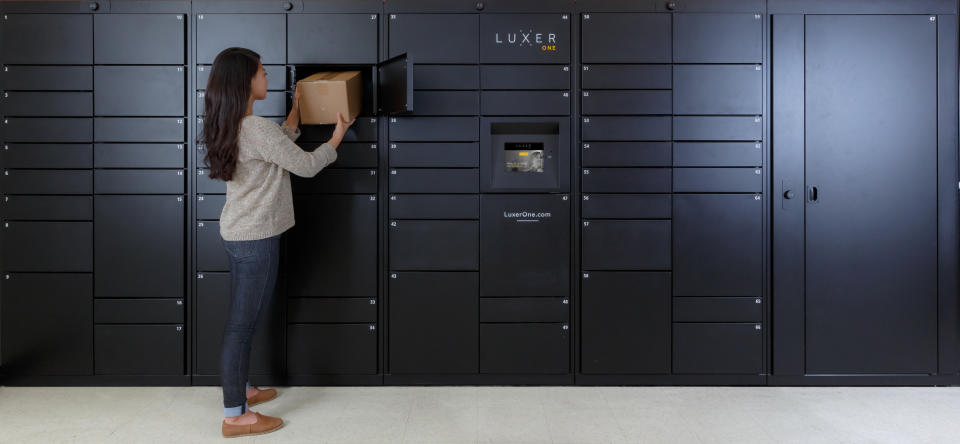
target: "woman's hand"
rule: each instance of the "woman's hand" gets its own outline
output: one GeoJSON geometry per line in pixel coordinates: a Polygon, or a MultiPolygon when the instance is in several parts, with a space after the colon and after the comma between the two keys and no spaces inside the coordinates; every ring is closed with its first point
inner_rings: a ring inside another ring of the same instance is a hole
{"type": "Polygon", "coordinates": [[[299,105],[300,93],[299,88],[295,87],[293,104],[289,114],[284,124],[292,131],[296,131],[299,125],[300,121],[299,105]]]}
{"type": "Polygon", "coordinates": [[[335,148],[337,148],[342,140],[346,132],[349,128],[355,121],[355,119],[351,119],[350,121],[345,120],[342,113],[337,112],[338,120],[331,139],[327,142],[335,148]]]}

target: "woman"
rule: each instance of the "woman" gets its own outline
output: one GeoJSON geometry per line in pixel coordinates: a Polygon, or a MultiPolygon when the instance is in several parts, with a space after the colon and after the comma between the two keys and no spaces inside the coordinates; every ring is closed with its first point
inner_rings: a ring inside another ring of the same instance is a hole
{"type": "Polygon", "coordinates": [[[268,85],[265,71],[257,53],[244,48],[227,48],[215,58],[206,90],[203,140],[207,148],[206,162],[210,169],[210,178],[227,181],[226,201],[220,217],[220,233],[230,259],[231,281],[231,301],[223,339],[220,373],[223,390],[225,417],[222,423],[222,436],[229,437],[269,433],[283,426],[283,420],[250,411],[247,407],[274,399],[277,393],[275,389],[260,390],[248,384],[248,372],[251,341],[261,311],[273,295],[277,276],[280,235],[295,224],[289,173],[310,178],[338,158],[336,149],[353,120],[347,122],[340,113],[332,138],[311,152],[304,151],[293,142],[299,135],[299,91],[295,92],[293,106],[283,126],[252,114],[254,101],[265,99],[268,85]]]}

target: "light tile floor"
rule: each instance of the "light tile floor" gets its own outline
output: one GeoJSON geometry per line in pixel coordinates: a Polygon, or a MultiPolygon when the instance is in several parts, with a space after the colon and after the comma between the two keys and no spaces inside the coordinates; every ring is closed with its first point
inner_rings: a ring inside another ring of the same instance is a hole
{"type": "Polygon", "coordinates": [[[643,387],[283,387],[277,399],[253,409],[286,419],[286,427],[269,435],[229,440],[220,437],[221,394],[218,387],[112,387],[100,388],[0,387],[0,443],[198,443],[202,442],[259,443],[572,443],[960,443],[960,387],[910,388],[643,387]]]}

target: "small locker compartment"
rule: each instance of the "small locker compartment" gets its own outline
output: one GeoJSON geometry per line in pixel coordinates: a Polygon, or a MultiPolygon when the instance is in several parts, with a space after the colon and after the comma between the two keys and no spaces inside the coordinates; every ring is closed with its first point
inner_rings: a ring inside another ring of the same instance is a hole
{"type": "Polygon", "coordinates": [[[260,55],[261,64],[285,64],[287,55],[286,40],[287,35],[286,30],[287,14],[221,14],[201,13],[196,15],[196,63],[211,65],[217,54],[228,47],[241,47],[250,49],[260,55]]]}
{"type": "Polygon", "coordinates": [[[669,270],[671,266],[671,220],[595,220],[582,222],[582,268],[586,270],[669,270]]]}
{"type": "Polygon", "coordinates": [[[478,274],[474,272],[394,272],[389,277],[389,372],[393,374],[408,374],[473,373],[477,372],[478,336],[478,274]]]}
{"type": "Polygon", "coordinates": [[[391,142],[401,142],[405,141],[416,142],[421,141],[425,142],[434,141],[455,141],[474,142],[479,140],[479,123],[477,117],[390,117],[389,136],[391,142]]]}
{"type": "Polygon", "coordinates": [[[570,131],[568,118],[503,117],[503,118],[482,118],[482,127],[480,164],[481,180],[480,184],[482,192],[569,192],[570,131]]]}
{"type": "Polygon", "coordinates": [[[673,191],[677,193],[692,192],[717,192],[740,193],[760,193],[763,189],[762,169],[758,168],[677,168],[674,172],[674,178],[673,191]]]}
{"type": "MultiPolygon", "coordinates": [[[[283,91],[268,91],[264,99],[254,101],[253,114],[257,116],[266,117],[277,117],[281,116],[285,118],[288,112],[287,103],[287,93],[283,91]]],[[[196,94],[196,110],[198,116],[205,116],[205,91],[198,91],[196,94]]]]}
{"type": "Polygon", "coordinates": [[[3,117],[3,133],[6,142],[46,142],[51,143],[90,142],[93,138],[93,118],[59,118],[3,117]]]}
{"type": "Polygon", "coordinates": [[[490,63],[514,63],[561,64],[570,62],[570,14],[551,13],[549,14],[480,14],[480,62],[485,64],[490,63]]]}
{"type": "Polygon", "coordinates": [[[481,264],[480,296],[569,296],[570,244],[570,202],[567,195],[481,195],[481,215],[480,222],[482,237],[480,254],[481,264]]]}
{"type": "Polygon", "coordinates": [[[207,194],[205,195],[197,195],[196,216],[197,220],[218,220],[222,214],[222,210],[225,204],[225,195],[207,194]]]}
{"type": "Polygon", "coordinates": [[[607,140],[614,141],[629,141],[633,140],[644,141],[667,141],[671,139],[671,122],[669,116],[642,116],[630,117],[608,116],[596,116],[592,117],[583,117],[581,126],[582,132],[582,140],[601,141],[607,140]]]}
{"type": "Polygon", "coordinates": [[[761,63],[763,44],[763,15],[758,13],[733,14],[727,13],[682,13],[673,15],[674,27],[673,63],[761,63]]]}
{"type": "MultiPolygon", "coordinates": [[[[266,73],[268,84],[268,91],[283,91],[287,89],[287,69],[285,65],[268,65],[264,63],[263,66],[266,73]]],[[[208,82],[212,66],[208,65],[197,65],[196,90],[205,90],[208,82]]],[[[203,102],[201,101],[197,110],[198,114],[203,114],[203,102]]]]}
{"type": "Polygon", "coordinates": [[[491,116],[500,115],[538,115],[542,116],[557,115],[565,116],[571,114],[570,91],[483,91],[481,100],[482,106],[482,114],[491,116]]]}
{"type": "Polygon", "coordinates": [[[415,107],[414,115],[423,116],[471,116],[479,114],[480,108],[480,95],[475,91],[415,91],[413,95],[415,107]]]}
{"type": "Polygon", "coordinates": [[[410,195],[391,195],[389,203],[389,218],[394,219],[479,219],[479,195],[414,194],[410,195]]]}
{"type": "Polygon", "coordinates": [[[378,202],[370,195],[313,195],[295,197],[297,225],[289,232],[287,247],[287,276],[288,294],[294,297],[335,296],[375,297],[377,293],[377,226],[378,202]]]}
{"type": "Polygon", "coordinates": [[[9,273],[0,283],[3,296],[0,300],[0,354],[5,374],[34,375],[90,375],[93,370],[92,312],[90,308],[92,303],[93,282],[91,274],[9,273]]]}
{"type": "Polygon", "coordinates": [[[2,59],[4,64],[73,64],[80,65],[93,63],[93,17],[89,14],[4,14],[4,24],[0,41],[4,42],[2,59]]]}
{"type": "Polygon", "coordinates": [[[425,169],[402,168],[390,170],[389,181],[389,188],[392,193],[477,193],[479,189],[479,171],[475,168],[437,169],[425,169]]]}
{"type": "Polygon", "coordinates": [[[584,90],[592,90],[615,89],[626,90],[631,89],[668,90],[672,88],[671,65],[583,65],[581,73],[581,85],[584,90]]]}
{"type": "Polygon", "coordinates": [[[569,299],[565,297],[492,297],[486,298],[480,297],[479,320],[486,323],[521,322],[544,322],[565,323],[569,322],[569,299]]]}
{"type": "Polygon", "coordinates": [[[377,192],[377,178],[375,169],[348,169],[324,168],[314,177],[306,178],[290,174],[294,194],[326,194],[330,193],[349,194],[372,194],[377,192]]]}
{"type": "Polygon", "coordinates": [[[97,297],[127,297],[183,298],[184,294],[185,252],[186,237],[184,232],[185,200],[182,196],[94,196],[95,215],[94,234],[95,293],[97,297]]]}
{"type": "Polygon", "coordinates": [[[673,268],[676,278],[674,294],[678,296],[758,296],[762,295],[763,269],[763,202],[755,195],[744,195],[705,194],[701,195],[675,195],[673,220],[674,234],[674,247],[677,253],[673,268]]]}
{"type": "Polygon", "coordinates": [[[292,298],[288,299],[287,322],[292,323],[377,323],[377,313],[376,298],[335,298],[325,297],[323,298],[292,298]]]}
{"type": "Polygon", "coordinates": [[[673,162],[674,167],[757,167],[763,165],[763,157],[762,142],[679,142],[674,144],[673,149],[674,153],[673,162]]]}
{"type": "Polygon", "coordinates": [[[47,220],[54,221],[93,220],[93,196],[5,196],[0,205],[0,213],[3,219],[8,221],[25,220],[47,220]]]}
{"type": "Polygon", "coordinates": [[[669,193],[671,189],[671,179],[672,169],[668,168],[585,168],[582,172],[582,182],[581,187],[584,192],[645,193],[669,193]]]}
{"type": "Polygon", "coordinates": [[[581,369],[583,373],[598,374],[666,374],[670,372],[671,325],[670,320],[671,276],[669,272],[590,272],[582,274],[581,317],[581,369]]]}
{"type": "Polygon", "coordinates": [[[671,14],[653,13],[582,13],[581,18],[582,27],[581,44],[582,63],[671,63],[671,14]]]}
{"type": "Polygon", "coordinates": [[[125,324],[94,325],[94,352],[95,374],[100,375],[180,375],[185,373],[184,362],[185,331],[183,325],[175,324],[131,325],[125,324]]]}
{"type": "Polygon", "coordinates": [[[378,42],[378,14],[356,13],[337,14],[331,13],[321,14],[291,14],[287,16],[287,63],[364,64],[377,64],[378,42]]]}
{"type": "Polygon", "coordinates": [[[375,324],[288,324],[287,349],[287,361],[288,375],[346,374],[377,374],[377,333],[375,324]]]}
{"type": "MultiPolygon", "coordinates": [[[[377,142],[378,138],[378,132],[377,117],[363,116],[357,116],[355,123],[348,129],[343,138],[343,142],[377,142]]],[[[332,123],[327,125],[300,125],[301,134],[296,142],[317,142],[318,145],[328,141],[332,135],[335,127],[332,123]]],[[[372,95],[368,94],[364,92],[365,101],[372,100],[372,95]]],[[[365,104],[363,109],[368,109],[373,106],[365,104]]]]}
{"type": "Polygon", "coordinates": [[[480,86],[486,90],[570,90],[570,65],[482,65],[480,69],[480,86]]]}
{"type": "Polygon", "coordinates": [[[48,194],[58,194],[67,195],[88,194],[92,193],[92,171],[86,170],[4,170],[0,180],[5,194],[20,194],[25,195],[48,194]]]}
{"type": "MultiPolygon", "coordinates": [[[[197,170],[197,180],[196,185],[198,193],[203,193],[226,194],[226,182],[216,179],[211,179],[209,176],[209,169],[199,168],[197,170]]],[[[201,157],[198,161],[203,162],[201,157]]]]}
{"type": "MultiPolygon", "coordinates": [[[[346,142],[340,144],[337,149],[337,159],[328,168],[376,168],[378,165],[378,145],[375,143],[363,142],[346,142]]],[[[298,143],[302,150],[311,152],[318,148],[321,144],[316,142],[309,142],[307,143],[298,143]]]]}
{"type": "Polygon", "coordinates": [[[4,65],[0,75],[0,79],[6,91],[22,90],[27,91],[89,91],[93,89],[93,69],[89,66],[8,66],[4,65]]]}
{"type": "Polygon", "coordinates": [[[692,114],[696,115],[717,114],[763,114],[763,73],[761,65],[674,65],[673,109],[675,114],[692,114]]]}
{"type": "Polygon", "coordinates": [[[414,90],[474,90],[479,88],[480,82],[480,75],[476,66],[449,65],[425,65],[416,60],[413,69],[414,76],[413,83],[414,90]]]}
{"type": "Polygon", "coordinates": [[[638,195],[634,194],[583,194],[581,203],[582,217],[586,219],[667,219],[671,218],[672,208],[671,196],[667,194],[638,195]]]}
{"type": "Polygon", "coordinates": [[[197,244],[196,251],[196,256],[197,270],[206,271],[229,271],[229,257],[224,248],[219,230],[219,222],[212,221],[197,222],[196,239],[197,244]]]}
{"type": "Polygon", "coordinates": [[[89,92],[38,92],[4,91],[4,96],[0,104],[0,112],[5,116],[42,117],[46,116],[55,117],[66,117],[89,116],[93,115],[93,94],[89,92]]]}
{"type": "Polygon", "coordinates": [[[479,20],[477,14],[421,14],[391,13],[388,19],[388,45],[390,58],[406,53],[415,64],[425,63],[444,64],[478,64],[479,32],[479,20]]]}
{"type": "Polygon", "coordinates": [[[763,367],[762,324],[756,323],[675,323],[673,327],[673,372],[679,374],[761,374],[763,367]]]}
{"type": "Polygon", "coordinates": [[[94,107],[96,116],[186,116],[185,106],[186,75],[184,66],[96,66],[94,70],[94,107]]]}
{"type": "Polygon", "coordinates": [[[761,141],[763,128],[761,116],[674,116],[673,121],[673,131],[674,139],[680,141],[695,141],[699,140],[712,141],[761,141]]]}
{"type": "Polygon", "coordinates": [[[160,324],[167,323],[182,324],[185,318],[184,299],[94,299],[94,322],[98,324],[160,324]]]}
{"type": "Polygon", "coordinates": [[[667,167],[671,165],[671,146],[669,142],[587,142],[582,144],[582,166],[587,167],[667,167]]]}
{"type": "Polygon", "coordinates": [[[423,143],[390,143],[389,162],[391,167],[410,168],[477,168],[479,164],[479,143],[446,142],[434,143],[421,142],[423,143]]]}
{"type": "Polygon", "coordinates": [[[94,171],[94,193],[101,194],[183,194],[185,190],[185,173],[183,169],[150,170],[146,169],[99,169],[94,171]]]}
{"type": "Polygon", "coordinates": [[[6,271],[16,272],[21,271],[48,272],[93,272],[93,222],[47,222],[3,222],[4,245],[3,260],[6,271]]]}
{"type": "Polygon", "coordinates": [[[181,169],[185,167],[185,144],[153,144],[119,143],[106,144],[100,143],[94,146],[94,168],[172,168],[181,169]]]}
{"type": "Polygon", "coordinates": [[[25,144],[7,143],[0,152],[0,164],[5,168],[78,168],[83,169],[93,167],[93,151],[90,144],[25,144]]]}
{"type": "MultiPolygon", "coordinates": [[[[230,305],[231,274],[227,273],[213,273],[205,272],[197,274],[196,327],[196,357],[194,373],[202,375],[219,375],[223,333],[230,305]]],[[[283,343],[284,327],[282,323],[282,308],[284,298],[273,297],[269,306],[265,306],[251,343],[250,373],[259,375],[268,374],[283,374],[283,343]]]]}
{"type": "Polygon", "coordinates": [[[94,46],[94,64],[120,64],[183,65],[187,63],[185,56],[186,43],[185,18],[183,14],[98,14],[93,16],[94,28],[93,38],[94,46]]]}
{"type": "Polygon", "coordinates": [[[671,90],[637,90],[633,91],[621,90],[603,90],[591,91],[583,90],[581,109],[583,115],[623,115],[646,114],[671,114],[672,107],[671,100],[671,90]]]}
{"type": "Polygon", "coordinates": [[[111,117],[97,117],[94,124],[96,137],[96,141],[101,142],[182,142],[186,140],[184,118],[133,118],[111,117]]]}
{"type": "Polygon", "coordinates": [[[480,323],[479,369],[480,373],[495,374],[563,374],[570,372],[569,344],[570,340],[569,323],[480,323]]]}
{"type": "Polygon", "coordinates": [[[397,270],[477,270],[479,261],[479,222],[468,220],[391,220],[389,230],[389,252],[390,268],[397,270]]]}
{"type": "Polygon", "coordinates": [[[751,322],[758,323],[762,321],[763,311],[762,299],[758,297],[674,297],[673,302],[673,322],[751,322]]]}

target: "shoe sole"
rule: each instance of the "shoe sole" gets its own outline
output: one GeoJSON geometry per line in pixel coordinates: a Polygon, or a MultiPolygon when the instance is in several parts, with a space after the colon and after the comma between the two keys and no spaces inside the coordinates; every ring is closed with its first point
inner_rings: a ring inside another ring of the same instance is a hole
{"type": "Polygon", "coordinates": [[[279,396],[279,391],[277,391],[274,395],[273,397],[258,402],[252,403],[251,404],[248,400],[248,407],[252,407],[258,405],[271,401],[275,399],[279,396]]]}
{"type": "Polygon", "coordinates": [[[286,425],[285,421],[276,428],[261,432],[253,433],[249,433],[236,435],[232,435],[228,436],[224,435],[222,436],[227,439],[254,436],[263,435],[271,433],[281,429],[286,425]]]}

